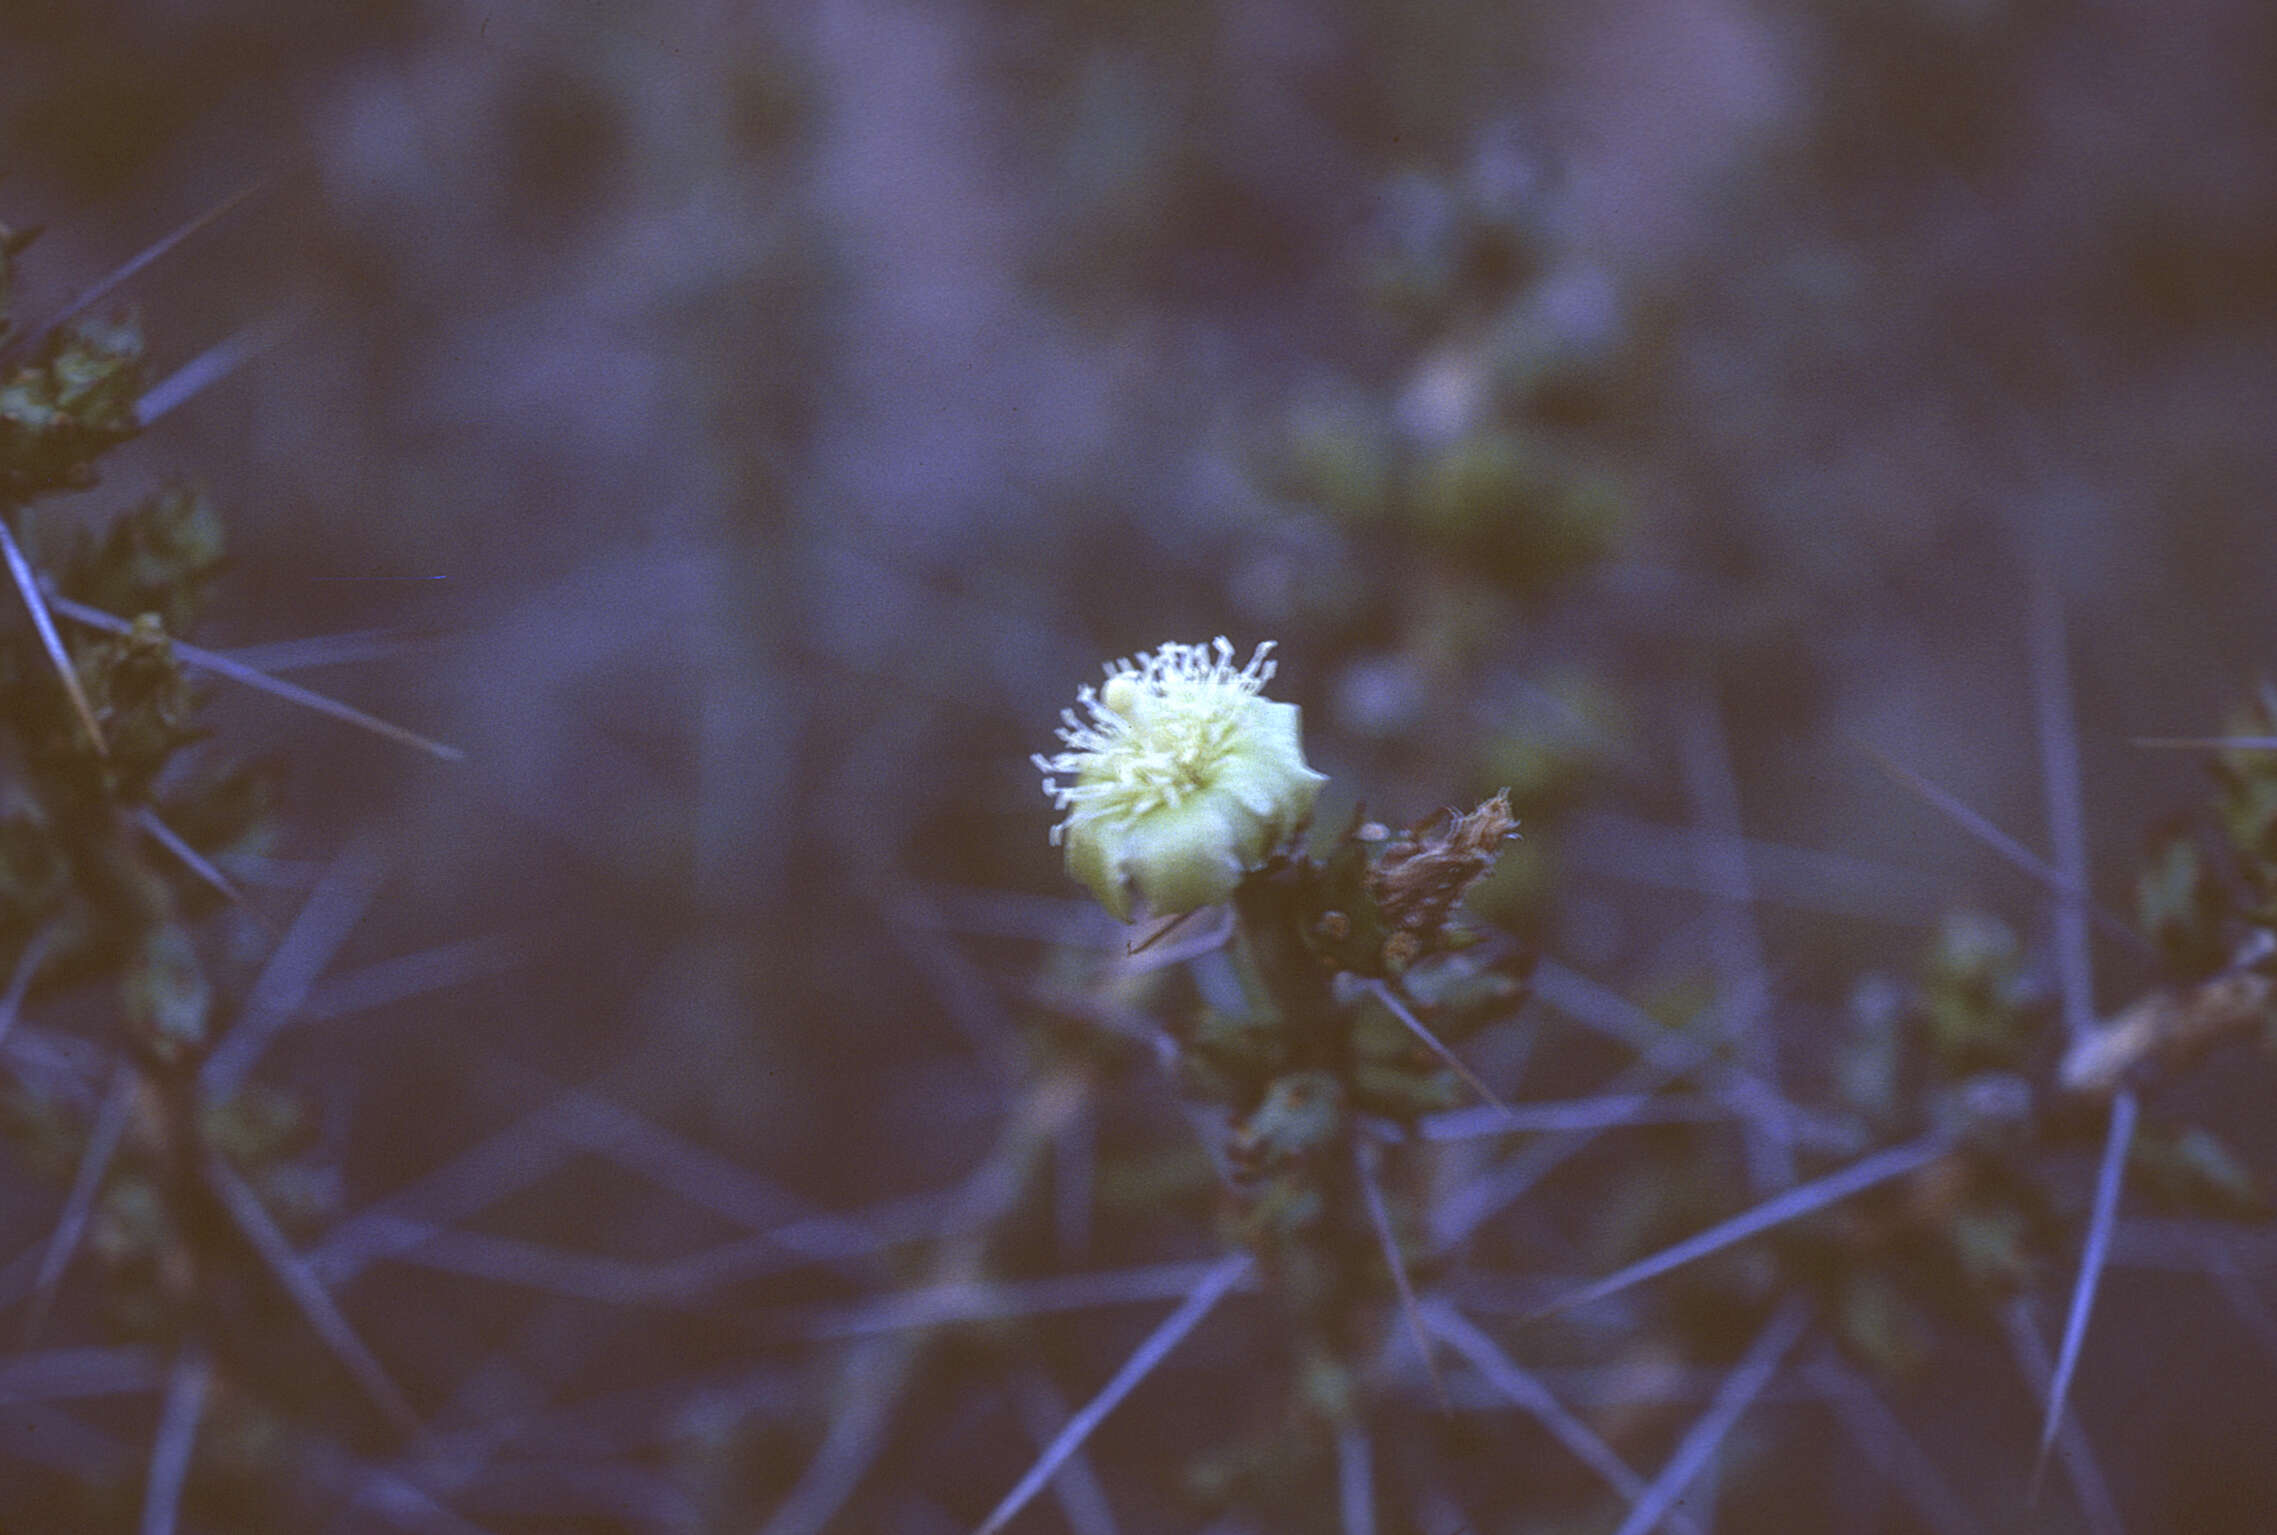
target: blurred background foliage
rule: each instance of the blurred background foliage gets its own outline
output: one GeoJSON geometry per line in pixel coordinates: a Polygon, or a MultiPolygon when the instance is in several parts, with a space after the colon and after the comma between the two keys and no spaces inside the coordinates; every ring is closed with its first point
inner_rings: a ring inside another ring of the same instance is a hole
{"type": "MultiPolygon", "coordinates": [[[[2107,1012],[2163,975],[2203,976],[2257,902],[2265,784],[2131,737],[2209,732],[2256,692],[2277,626],[2277,11],[2242,0],[1619,0],[1512,7],[1264,0],[280,5],[0,4],[0,222],[45,231],[11,266],[16,338],[163,234],[255,189],[94,309],[95,335],[130,302],[180,403],[103,459],[102,485],[42,500],[41,559],[95,606],[132,607],[123,507],[162,545],[216,517],[228,532],[197,637],[466,750],[445,765],[246,691],[208,694],[202,764],[265,763],[266,842],[222,864],[246,894],[202,943],[234,987],[347,866],[360,895],[262,1075],[290,1104],[232,1127],[280,1218],[430,1430],[407,1452],[283,1393],[217,1387],[181,1518],[202,1529],[969,1529],[1152,1322],[1135,1304],[913,1331],[874,1323],[895,1291],[1207,1260],[1217,1179],[1151,1050],[1111,1031],[1169,983],[1097,975],[1124,938],[1061,874],[1027,756],[1100,661],[1169,639],[1276,639],[1335,829],[1359,806],[1397,826],[1509,787],[1526,834],[1471,902],[1481,922],[1685,1029],[1763,975],[1757,1066],[1879,1140],[1912,1127],[1928,1082],[2042,1058],[2055,1004],[2042,892],[1874,766],[1881,752],[2037,847],[2048,823],[2027,616],[2038,579],[2064,613],[2094,894],[2155,940],[2095,952],[2107,1012]]],[[[2093,1162],[2092,1126],[2058,1173],[1948,1190],[1938,1241],[1842,1235],[1735,1253],[1588,1326],[1508,1333],[1635,1465],[1658,1465],[1760,1321],[1766,1261],[1808,1277],[1869,1382],[1863,1403],[1804,1371],[1728,1445],[1716,1479],[1725,1528],[1896,1531],[1943,1527],[1875,1455],[1925,1458],[1988,1525],[2022,1507],[2037,1401],[1971,1286],[2034,1294],[2053,1333],[2093,1162]]],[[[2254,1215],[2276,1149],[2265,1068],[2224,1061],[2167,1083],[2136,1162],[2181,1215],[2125,1225],[2075,1399],[2127,1528],[2246,1531],[2276,1505],[2270,1244],[2207,1245],[2202,1215],[2254,1215]]],[[[1333,1530],[1334,1474],[1225,1455],[1276,1420],[1270,1315],[1237,1296],[1090,1443],[1105,1523],[1065,1489],[1022,1528],[1333,1530]]],[[[1510,1313],[1744,1205],[1746,1151],[1727,1127],[1675,1124],[1613,1134],[1433,1261],[1432,1284],[1510,1313]]],[[[59,1348],[139,1344],[69,1285],[40,1345],[0,1371],[0,1521],[26,1530],[127,1527],[162,1401],[147,1357],[40,1386],[59,1348]]],[[[1372,1419],[1382,1529],[1612,1529],[1611,1502],[1533,1427],[1473,1390],[1446,1419],[1395,1369],[1372,1419]]],[[[9,1142],[0,1292],[23,1306],[100,1093],[9,1142]]],[[[1627,1059],[1536,1005],[1470,1054],[1522,1098],[1595,1092],[1627,1059]]],[[[21,1086],[35,1030],[116,1044],[103,1010],[59,980],[8,1045],[21,1086]]],[[[1404,1198],[1421,1223],[1493,1163],[1466,1142],[1404,1198]]],[[[197,829],[219,849],[256,818],[250,776],[197,829]]],[[[138,1254],[131,1177],[90,1242],[138,1254]]],[[[2051,1491],[2048,1528],[2101,1527],[2051,1491]]]]}

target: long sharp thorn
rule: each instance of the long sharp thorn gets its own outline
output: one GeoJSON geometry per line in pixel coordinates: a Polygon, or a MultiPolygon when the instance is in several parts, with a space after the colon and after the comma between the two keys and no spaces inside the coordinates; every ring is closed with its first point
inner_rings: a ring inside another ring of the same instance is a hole
{"type": "MultiPolygon", "coordinates": [[[[31,565],[6,518],[0,516],[0,550],[30,614],[45,653],[56,672],[70,702],[98,756],[108,758],[107,747],[95,715],[53,621],[50,604],[31,565]]],[[[131,625],[122,624],[118,632],[131,632],[131,625]]]]}
{"type": "Polygon", "coordinates": [[[1436,1363],[1407,1268],[1399,1247],[1377,1177],[1381,1157],[1374,1143],[1360,1139],[1353,1146],[1356,1177],[1388,1271],[1392,1279],[1421,1362],[1443,1414],[1452,1415],[1452,1406],[1436,1363]]]}
{"type": "Polygon", "coordinates": [[[273,1039],[303,1003],[313,985],[362,916],[382,877],[383,865],[369,841],[355,841],[332,862],[256,979],[233,1027],[200,1068],[200,1087],[211,1101],[226,1099],[241,1086],[273,1039]]]}
{"type": "Polygon", "coordinates": [[[1246,1274],[1252,1261],[1246,1254],[1233,1254],[1220,1261],[1173,1312],[1140,1345],[1095,1397],[1074,1415],[1029,1470],[979,1526],[975,1535],[997,1535],[1026,1505],[1108,1414],[1189,1334],[1246,1274]]]}
{"type": "MultiPolygon", "coordinates": [[[[1533,1142],[1456,1190],[1433,1211],[1433,1239],[1440,1251],[1450,1250],[1602,1134],[1604,1126],[1588,1124],[1533,1142]]],[[[1647,1060],[1628,1067],[1613,1085],[1616,1089],[1654,1090],[1674,1074],[1647,1060]]]]}
{"type": "Polygon", "coordinates": [[[1741,1214],[1592,1283],[1522,1318],[1530,1322],[1596,1301],[1880,1184],[1910,1173],[1946,1154],[1951,1145],[1942,1137],[1932,1136],[1872,1155],[1840,1171],[1790,1189],[1741,1214]]]}
{"type": "Polygon", "coordinates": [[[35,933],[21,951],[4,993],[0,993],[0,1041],[4,1041],[16,1022],[31,985],[56,938],[56,929],[52,925],[35,933]]]}
{"type": "Polygon", "coordinates": [[[1806,1369],[1858,1448],[1885,1474],[1912,1505],[1924,1526],[1936,1535],[1977,1535],[1976,1524],[1942,1475],[1894,1413],[1857,1371],[1831,1350],[1806,1369]]]}
{"type": "MultiPolygon", "coordinates": [[[[369,1509],[388,1521],[391,1528],[418,1532],[422,1535],[492,1535],[487,1527],[473,1523],[439,1501],[433,1492],[404,1477],[373,1466],[348,1469],[348,1516],[369,1509]]],[[[344,1524],[336,1523],[333,1528],[345,1528],[344,1524]]]]}
{"type": "Polygon", "coordinates": [[[95,1346],[61,1348],[18,1354],[0,1364],[0,1398],[12,1406],[26,1403],[120,1395],[140,1395],[162,1388],[167,1374],[155,1350],[140,1346],[95,1346]]]}
{"type": "Polygon", "coordinates": [[[1372,1448],[1364,1427],[1355,1422],[1340,1426],[1336,1437],[1341,1525],[1343,1535],[1375,1535],[1376,1523],[1372,1448]]]}
{"type": "MultiPolygon", "coordinates": [[[[2064,1463],[2077,1504],[2092,1535],[2123,1535],[2123,1524],[2107,1483],[2077,1419],[2067,1415],[2061,1422],[2056,1447],[2064,1463]]],[[[2034,1319],[2030,1296],[2020,1296],[2003,1310],[2003,1319],[2017,1364],[2034,1393],[2047,1394],[2052,1370],[2045,1346],[2034,1319]]],[[[2037,1488],[2030,1490],[2036,1502],[2037,1488]]]]}
{"type": "Polygon", "coordinates": [[[446,1227],[471,1216],[547,1176],[578,1147],[567,1128],[587,1111],[577,1092],[557,1096],[408,1186],[401,1188],[339,1222],[308,1254],[308,1262],[326,1285],[342,1287],[373,1264],[412,1249],[446,1227]]]}
{"type": "Polygon", "coordinates": [[[1383,980],[1370,980],[1367,987],[1396,1019],[1445,1063],[1483,1102],[1508,1114],[1509,1106],[1412,1012],[1391,988],[1383,980]]]}
{"type": "Polygon", "coordinates": [[[309,1325],[391,1425],[407,1439],[417,1437],[422,1427],[415,1411],[377,1359],[350,1326],[327,1291],[278,1228],[253,1189],[217,1154],[209,1152],[204,1159],[205,1181],[219,1199],[238,1229],[283,1287],[309,1325]]]}
{"type": "Polygon", "coordinates": [[[139,396],[135,405],[136,420],[146,429],[212,386],[224,381],[258,351],[242,333],[224,339],[182,365],[139,396]]]}
{"type": "Polygon", "coordinates": [[[2243,736],[2239,737],[2140,737],[2130,738],[2129,744],[2139,748],[2164,749],[2215,749],[2268,750],[2277,749],[2277,736],[2243,736]]]}
{"type": "Polygon", "coordinates": [[[243,904],[243,894],[228,877],[170,827],[149,806],[141,806],[135,813],[136,822],[150,838],[165,849],[203,882],[233,904],[243,904]]]}
{"type": "MultiPolygon", "coordinates": [[[[2054,922],[2064,1021],[2075,1042],[2094,1029],[2092,974],[2085,907],[2087,870],[2075,721],[2072,712],[2060,599],[2043,559],[2033,569],[2030,633],[2042,755],[2043,785],[2059,877],[2054,922]]],[[[2114,1098],[2087,1237],[2048,1394],[2029,1487],[2035,1503],[2061,1421],[2110,1243],[2137,1107],[2133,1094],[2123,1091],[2114,1098]]]]}
{"type": "Polygon", "coordinates": [[[1716,1121],[1732,1116],[1730,1106],[1698,1095],[1608,1094],[1588,1098],[1526,1102],[1500,1110],[1489,1108],[1442,1111],[1422,1118],[1416,1132],[1427,1141],[1452,1141],[1519,1132],[1559,1132],[1716,1121]]]}
{"type": "Polygon", "coordinates": [[[228,215],[266,185],[267,178],[261,177],[248,182],[205,211],[184,222],[76,294],[64,307],[37,328],[35,346],[43,343],[62,326],[74,320],[191,237],[228,215]]]}
{"type": "Polygon", "coordinates": [[[893,1410],[908,1387],[916,1356],[907,1340],[879,1339],[856,1348],[847,1368],[844,1390],[845,1407],[835,1415],[815,1456],[783,1502],[762,1527],[759,1535],[821,1535],[835,1520],[884,1446],[893,1410]]]}
{"type": "Polygon", "coordinates": [[[1808,1311],[1799,1299],[1789,1299],[1770,1320],[1718,1390],[1708,1410],[1698,1420],[1619,1528],[1617,1535],[1645,1535],[1662,1523],[1687,1487],[1697,1478],[1726,1436],[1770,1380],[1804,1329],[1808,1311]]]}
{"type": "Polygon", "coordinates": [[[134,1083],[132,1070],[123,1064],[115,1069],[97,1114],[54,1231],[43,1253],[32,1290],[23,1333],[24,1347],[29,1348],[40,1332],[95,1204],[130,1117],[134,1083]]]}
{"type": "MultiPolygon", "coordinates": [[[[221,676],[449,761],[465,760],[463,750],[431,739],[333,699],[221,655],[179,640],[172,640],[172,651],[187,666],[221,676]]],[[[50,600],[53,610],[78,623],[114,634],[130,633],[133,625],[114,615],[57,595],[50,600]]]]}
{"type": "Polygon", "coordinates": [[[1135,945],[1125,941],[1119,967],[1121,974],[1136,975],[1192,961],[1224,947],[1233,935],[1235,925],[1229,908],[1225,916],[1195,932],[1187,933],[1173,943],[1160,943],[1173,932],[1181,930],[1193,913],[1175,918],[1135,945]]]}
{"type": "Polygon", "coordinates": [[[383,659],[432,643],[434,636],[413,626],[365,628],[234,647],[219,654],[273,676],[289,671],[383,659]]]}
{"type": "MultiPolygon", "coordinates": [[[[1117,1526],[1103,1489],[1084,1457],[1079,1453],[1068,1457],[1050,1485],[1072,1535],[1116,1535],[1117,1526]]],[[[1040,1367],[1032,1367],[1018,1381],[1014,1402],[1027,1432],[1041,1450],[1067,1422],[1068,1411],[1055,1386],[1040,1367]]]]}
{"type": "MultiPolygon", "coordinates": [[[[1684,749],[1686,786],[1697,819],[1693,847],[1703,884],[1713,895],[1714,960],[1724,1004],[1736,1014],[1740,1050],[1752,1070],[1776,1090],[1778,1066],[1770,1005],[1772,987],[1752,907],[1755,897],[1747,865],[1737,785],[1721,714],[1712,697],[1703,698],[1694,710],[1684,749]]],[[[1765,1195],[1792,1184],[1796,1175],[1792,1138],[1785,1121],[1776,1116],[1749,1116],[1744,1125],[1748,1167],[1754,1194],[1765,1195]]]]}
{"type": "Polygon", "coordinates": [[[2124,1178],[2125,1162],[2136,1124],[2138,1107],[2132,1091],[2121,1091],[2112,1101],[2110,1122],[2100,1164],[2089,1227],[2046,1404],[2031,1483],[2035,1501],[2059,1429],[2104,1267],[2107,1262],[2124,1178]]]}
{"type": "Polygon", "coordinates": [[[1057,1276],[984,1285],[958,1281],[918,1287],[881,1300],[798,1310],[757,1319],[759,1334],[811,1340],[934,1327],[955,1322],[1034,1316],[1181,1297],[1212,1277],[1216,1266],[1194,1262],[1170,1262],[1120,1270],[1057,1276]]]}
{"type": "MultiPolygon", "coordinates": [[[[1425,1318],[1430,1330],[1465,1358],[1492,1386],[1538,1422],[1570,1452],[1632,1506],[1645,1493],[1646,1483],[1592,1427],[1563,1405],[1539,1380],[1516,1364],[1487,1335],[1442,1300],[1425,1303],[1425,1318]]],[[[1698,1535],[1698,1526],[1683,1512],[1672,1509],[1663,1520],[1663,1528],[1677,1535],[1698,1535]]]]}
{"type": "MultiPolygon", "coordinates": [[[[1875,763],[1885,774],[1942,813],[1965,832],[2032,879],[2062,896],[2071,892],[2062,874],[1948,791],[1867,744],[1854,741],[1853,746],[1875,763]]],[[[2109,911],[2087,899],[2085,891],[2077,893],[2096,927],[2141,955],[2156,958],[2155,946],[2109,911]]]]}
{"type": "Polygon", "coordinates": [[[194,1344],[185,1347],[176,1362],[169,1381],[152,1450],[139,1525],[140,1535],[172,1535],[210,1382],[211,1364],[203,1349],[194,1344]]]}
{"type": "Polygon", "coordinates": [[[2066,1030],[2075,1041],[2093,1029],[2092,970],[2088,928],[2087,861],[2077,739],[2060,599],[2043,560],[2033,570],[2030,633],[2046,810],[2059,884],[2053,889],[2057,961],[2066,1030]]]}
{"type": "Polygon", "coordinates": [[[1595,981],[1550,959],[1538,963],[1531,982],[1536,996],[1562,1014],[1599,1033],[1626,1041],[1645,1061],[1665,1070],[1657,1080],[1697,1070],[1713,1073],[1706,1088],[1747,1118],[1777,1114],[1786,1121],[1790,1135],[1798,1142],[1847,1141],[1846,1130],[1831,1118],[1805,1111],[1757,1075],[1720,1057],[1721,1040],[1665,1027],[1642,1008],[1595,981]]]}
{"type": "Polygon", "coordinates": [[[303,1021],[328,1021],[410,1000],[430,993],[511,971],[539,958],[553,945],[549,933],[533,925],[453,940],[413,953],[373,962],[325,980],[313,991],[297,1014],[303,1021]]]}
{"type": "Polygon", "coordinates": [[[292,319],[274,315],[241,328],[197,355],[144,392],[136,402],[138,424],[146,428],[229,376],[285,339],[292,327],[292,319]]]}

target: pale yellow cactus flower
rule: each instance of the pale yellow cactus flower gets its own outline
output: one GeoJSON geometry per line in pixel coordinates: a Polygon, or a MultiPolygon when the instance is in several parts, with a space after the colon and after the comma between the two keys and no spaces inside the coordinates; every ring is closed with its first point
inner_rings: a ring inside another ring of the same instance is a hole
{"type": "Polygon", "coordinates": [[[1271,642],[1260,644],[1246,666],[1234,667],[1232,643],[1220,636],[1211,646],[1167,643],[1152,652],[1107,664],[1104,685],[1079,689],[1078,702],[1088,719],[1064,709],[1058,736],[1067,749],[1033,759],[1062,818],[1051,832],[1053,843],[1065,846],[1067,870],[1121,920],[1132,920],[1134,895],[1155,916],[1177,915],[1223,899],[1308,817],[1324,779],[1302,757],[1299,708],[1260,696],[1275,671],[1271,642]]]}

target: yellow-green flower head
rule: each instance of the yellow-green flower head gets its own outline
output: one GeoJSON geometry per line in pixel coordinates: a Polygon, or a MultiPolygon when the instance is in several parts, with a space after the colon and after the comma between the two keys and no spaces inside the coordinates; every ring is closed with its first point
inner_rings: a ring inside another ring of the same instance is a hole
{"type": "Polygon", "coordinates": [[[1309,815],[1324,777],[1302,758],[1299,708],[1260,696],[1276,669],[1263,643],[1244,667],[1233,667],[1233,646],[1222,636],[1210,646],[1171,643],[1137,657],[1107,664],[1105,684],[1078,690],[1085,719],[1066,709],[1058,735],[1067,750],[1033,759],[1057,808],[1065,813],[1051,840],[1066,847],[1067,870],[1121,920],[1131,920],[1134,894],[1157,916],[1177,915],[1222,899],[1309,815]]]}

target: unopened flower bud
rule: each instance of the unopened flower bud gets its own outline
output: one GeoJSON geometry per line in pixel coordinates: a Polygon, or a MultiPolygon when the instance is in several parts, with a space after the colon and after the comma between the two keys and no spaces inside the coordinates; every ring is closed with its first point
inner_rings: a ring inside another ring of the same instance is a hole
{"type": "Polygon", "coordinates": [[[1033,759],[1063,819],[1052,831],[1053,842],[1065,846],[1068,870],[1122,920],[1131,920],[1134,894],[1155,916],[1177,915],[1223,899],[1308,817],[1324,777],[1303,761],[1298,707],[1266,700],[1260,690],[1275,672],[1268,642],[1237,670],[1230,642],[1220,636],[1212,646],[1172,644],[1108,666],[1104,685],[1078,691],[1086,719],[1067,709],[1058,735],[1067,750],[1033,759]]]}

